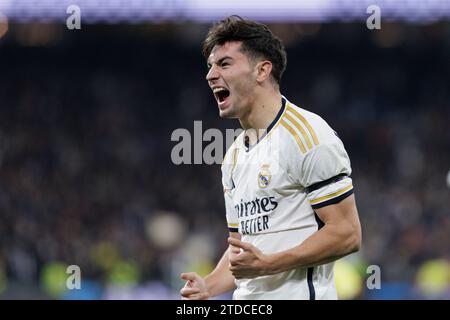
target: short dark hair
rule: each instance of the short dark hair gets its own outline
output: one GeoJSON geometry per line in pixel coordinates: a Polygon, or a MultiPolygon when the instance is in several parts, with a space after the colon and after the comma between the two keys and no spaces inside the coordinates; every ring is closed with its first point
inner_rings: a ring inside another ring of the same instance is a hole
{"type": "Polygon", "coordinates": [[[287,63],[286,51],[280,39],[273,34],[266,25],[253,21],[244,19],[238,16],[233,15],[222,20],[215,24],[209,31],[203,45],[203,54],[207,59],[216,45],[222,45],[230,41],[242,41],[242,51],[247,53],[253,58],[257,58],[261,57],[272,62],[272,76],[278,84],[279,84],[287,63]]]}

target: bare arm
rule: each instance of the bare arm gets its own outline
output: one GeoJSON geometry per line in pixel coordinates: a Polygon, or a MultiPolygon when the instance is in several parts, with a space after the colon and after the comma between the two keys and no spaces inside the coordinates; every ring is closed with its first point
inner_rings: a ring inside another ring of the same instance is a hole
{"type": "Polygon", "coordinates": [[[230,259],[231,271],[236,278],[252,278],[257,276],[273,274],[300,267],[306,267],[318,265],[330,262],[351,253],[359,250],[361,241],[361,229],[354,196],[353,194],[337,204],[327,206],[316,210],[317,215],[324,222],[324,226],[299,245],[284,251],[268,255],[264,254],[258,249],[251,244],[230,238],[229,243],[243,249],[242,253],[230,259]]]}
{"type": "Polygon", "coordinates": [[[284,271],[298,267],[306,267],[319,265],[333,261],[351,253],[359,250],[361,239],[361,229],[355,202],[354,195],[352,195],[337,204],[324,207],[316,210],[317,215],[324,222],[324,226],[318,231],[305,240],[302,244],[286,251],[274,254],[274,273],[284,271]]]}
{"type": "Polygon", "coordinates": [[[230,248],[228,248],[215,268],[209,275],[205,277],[206,285],[210,296],[216,296],[222,294],[231,290],[235,289],[235,279],[230,270],[229,256],[230,248]]]}
{"type": "MultiPolygon", "coordinates": [[[[239,249],[234,248],[230,245],[221,258],[216,267],[212,272],[203,279],[194,272],[186,273],[181,274],[181,278],[187,281],[186,285],[181,289],[180,293],[184,299],[205,299],[222,294],[235,289],[235,279],[230,270],[230,264],[229,257],[237,253],[239,249]]],[[[230,233],[230,237],[236,239],[240,239],[240,235],[237,233],[230,233]]]]}

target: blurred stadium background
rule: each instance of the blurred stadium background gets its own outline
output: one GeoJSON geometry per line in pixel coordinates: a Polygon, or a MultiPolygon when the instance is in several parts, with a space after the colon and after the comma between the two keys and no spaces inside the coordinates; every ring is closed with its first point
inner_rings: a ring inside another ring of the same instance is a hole
{"type": "Polygon", "coordinates": [[[202,40],[211,23],[232,13],[268,23],[275,34],[284,40],[288,54],[288,67],[282,82],[282,93],[303,107],[322,115],[342,137],[352,161],[354,183],[363,231],[362,251],[339,261],[336,267],[336,280],[340,297],[346,299],[450,299],[450,289],[450,160],[450,1],[351,1],[234,1],[220,2],[195,0],[63,1],[0,0],[0,299],[178,299],[178,290],[183,284],[178,278],[181,271],[195,270],[201,274],[208,273],[226,248],[226,227],[219,165],[173,165],[170,156],[174,143],[170,139],[173,129],[185,128],[192,132],[194,120],[203,120],[203,128],[238,128],[238,122],[219,120],[215,102],[205,80],[206,66],[200,52],[202,40]],[[82,272],[81,290],[66,290],[67,265],[79,265],[82,272]],[[81,30],[68,30],[66,7],[75,3],[81,8],[81,30]],[[368,265],[378,265],[381,269],[381,290],[369,290],[366,286],[368,265]],[[381,30],[367,30],[367,7],[374,4],[381,8],[381,30]]]}

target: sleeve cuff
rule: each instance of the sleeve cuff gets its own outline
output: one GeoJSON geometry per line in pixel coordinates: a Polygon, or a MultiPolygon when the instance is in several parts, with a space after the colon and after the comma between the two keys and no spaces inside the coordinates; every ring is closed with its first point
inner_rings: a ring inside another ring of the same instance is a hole
{"type": "Polygon", "coordinates": [[[239,231],[238,226],[239,228],[239,224],[237,223],[230,223],[229,222],[228,227],[229,232],[237,232],[239,231]]]}
{"type": "Polygon", "coordinates": [[[334,193],[318,198],[310,200],[310,203],[313,209],[317,209],[330,205],[335,204],[340,202],[349,196],[354,192],[352,183],[346,187],[334,193]]]}

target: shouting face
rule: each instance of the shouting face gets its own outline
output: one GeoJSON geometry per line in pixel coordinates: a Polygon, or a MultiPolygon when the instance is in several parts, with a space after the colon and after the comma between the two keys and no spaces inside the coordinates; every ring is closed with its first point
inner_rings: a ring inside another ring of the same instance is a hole
{"type": "Polygon", "coordinates": [[[208,64],[209,70],[206,79],[213,92],[219,108],[219,113],[222,118],[240,118],[248,112],[254,98],[253,95],[256,83],[256,74],[254,65],[246,54],[241,51],[241,42],[235,41],[231,42],[227,42],[223,45],[214,47],[208,59],[208,64]]]}

